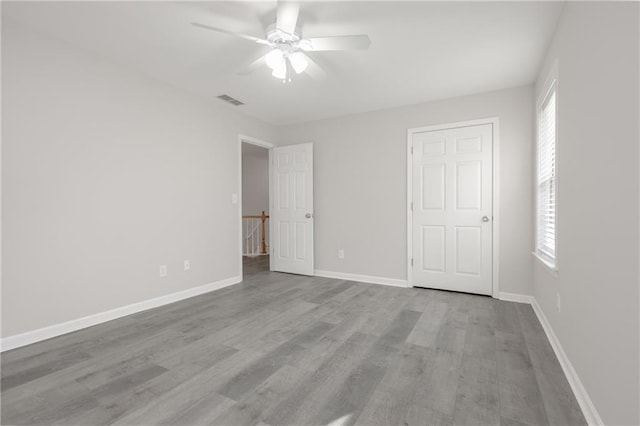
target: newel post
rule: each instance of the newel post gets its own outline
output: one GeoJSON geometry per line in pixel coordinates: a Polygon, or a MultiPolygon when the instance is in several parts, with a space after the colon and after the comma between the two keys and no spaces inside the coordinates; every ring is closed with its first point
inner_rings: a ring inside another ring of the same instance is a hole
{"type": "Polygon", "coordinates": [[[262,210],[261,219],[261,254],[267,254],[266,243],[266,228],[265,224],[267,217],[264,210],[263,212],[262,210]]]}

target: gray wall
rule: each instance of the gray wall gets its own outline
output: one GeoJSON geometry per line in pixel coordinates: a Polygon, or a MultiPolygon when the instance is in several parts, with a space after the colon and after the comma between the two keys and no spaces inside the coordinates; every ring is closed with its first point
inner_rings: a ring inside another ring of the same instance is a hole
{"type": "Polygon", "coordinates": [[[500,285],[503,292],[531,294],[531,252],[532,196],[531,158],[533,127],[533,87],[529,86],[495,92],[290,126],[280,129],[280,140],[284,143],[314,142],[315,250],[316,269],[406,280],[407,248],[406,148],[408,128],[497,116],[500,120],[499,162],[500,174],[500,285]],[[345,259],[338,259],[337,251],[342,247],[345,251],[345,259]]]}
{"type": "Polygon", "coordinates": [[[223,108],[218,109],[178,90],[124,70],[98,58],[4,19],[2,23],[2,240],[2,336],[8,336],[239,275],[239,204],[231,204],[231,194],[238,192],[239,165],[238,133],[273,141],[274,128],[223,108]],[[159,279],[159,264],[168,264],[168,277],[159,279]],[[191,259],[191,272],[182,271],[182,260],[191,259]]]}
{"type": "Polygon", "coordinates": [[[259,147],[245,143],[242,143],[242,203],[243,215],[259,215],[263,210],[268,216],[269,212],[269,153],[268,149],[259,147]]]}
{"type": "Polygon", "coordinates": [[[554,61],[558,61],[558,129],[557,158],[558,178],[557,247],[559,273],[555,277],[539,261],[534,262],[534,294],[605,423],[623,425],[639,424],[639,273],[638,269],[639,201],[639,66],[639,3],[576,3],[568,2],[540,74],[538,93],[554,61]],[[556,309],[556,293],[561,294],[561,313],[556,309]]]}

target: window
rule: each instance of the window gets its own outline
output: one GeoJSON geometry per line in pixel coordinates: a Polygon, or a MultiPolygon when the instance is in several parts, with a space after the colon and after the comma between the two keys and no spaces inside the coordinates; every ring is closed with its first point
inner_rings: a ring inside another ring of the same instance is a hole
{"type": "Polygon", "coordinates": [[[556,268],[556,207],[557,195],[556,160],[556,81],[553,80],[542,101],[538,108],[538,139],[536,185],[537,198],[536,227],[536,248],[535,252],[538,257],[554,269],[556,268]]]}

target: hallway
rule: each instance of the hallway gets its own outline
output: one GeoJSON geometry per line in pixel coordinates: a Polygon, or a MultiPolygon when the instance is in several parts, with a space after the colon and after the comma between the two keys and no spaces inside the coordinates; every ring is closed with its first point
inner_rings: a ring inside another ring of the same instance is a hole
{"type": "Polygon", "coordinates": [[[259,273],[269,271],[269,255],[265,255],[263,256],[252,256],[254,257],[247,256],[243,256],[243,274],[245,278],[255,275],[259,273]]]}

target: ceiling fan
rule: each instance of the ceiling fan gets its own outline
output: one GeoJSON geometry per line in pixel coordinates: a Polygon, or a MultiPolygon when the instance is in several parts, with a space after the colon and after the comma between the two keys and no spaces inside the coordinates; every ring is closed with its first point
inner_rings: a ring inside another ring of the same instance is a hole
{"type": "Polygon", "coordinates": [[[303,73],[311,65],[316,71],[321,69],[305,52],[333,51],[362,49],[368,49],[371,43],[368,35],[352,35],[303,38],[301,31],[298,27],[299,3],[278,1],[276,22],[268,27],[264,38],[243,34],[195,22],[191,24],[197,27],[242,38],[271,48],[268,53],[262,55],[239,74],[248,74],[265,63],[272,71],[272,76],[285,82],[291,80],[291,75],[303,73]]]}

